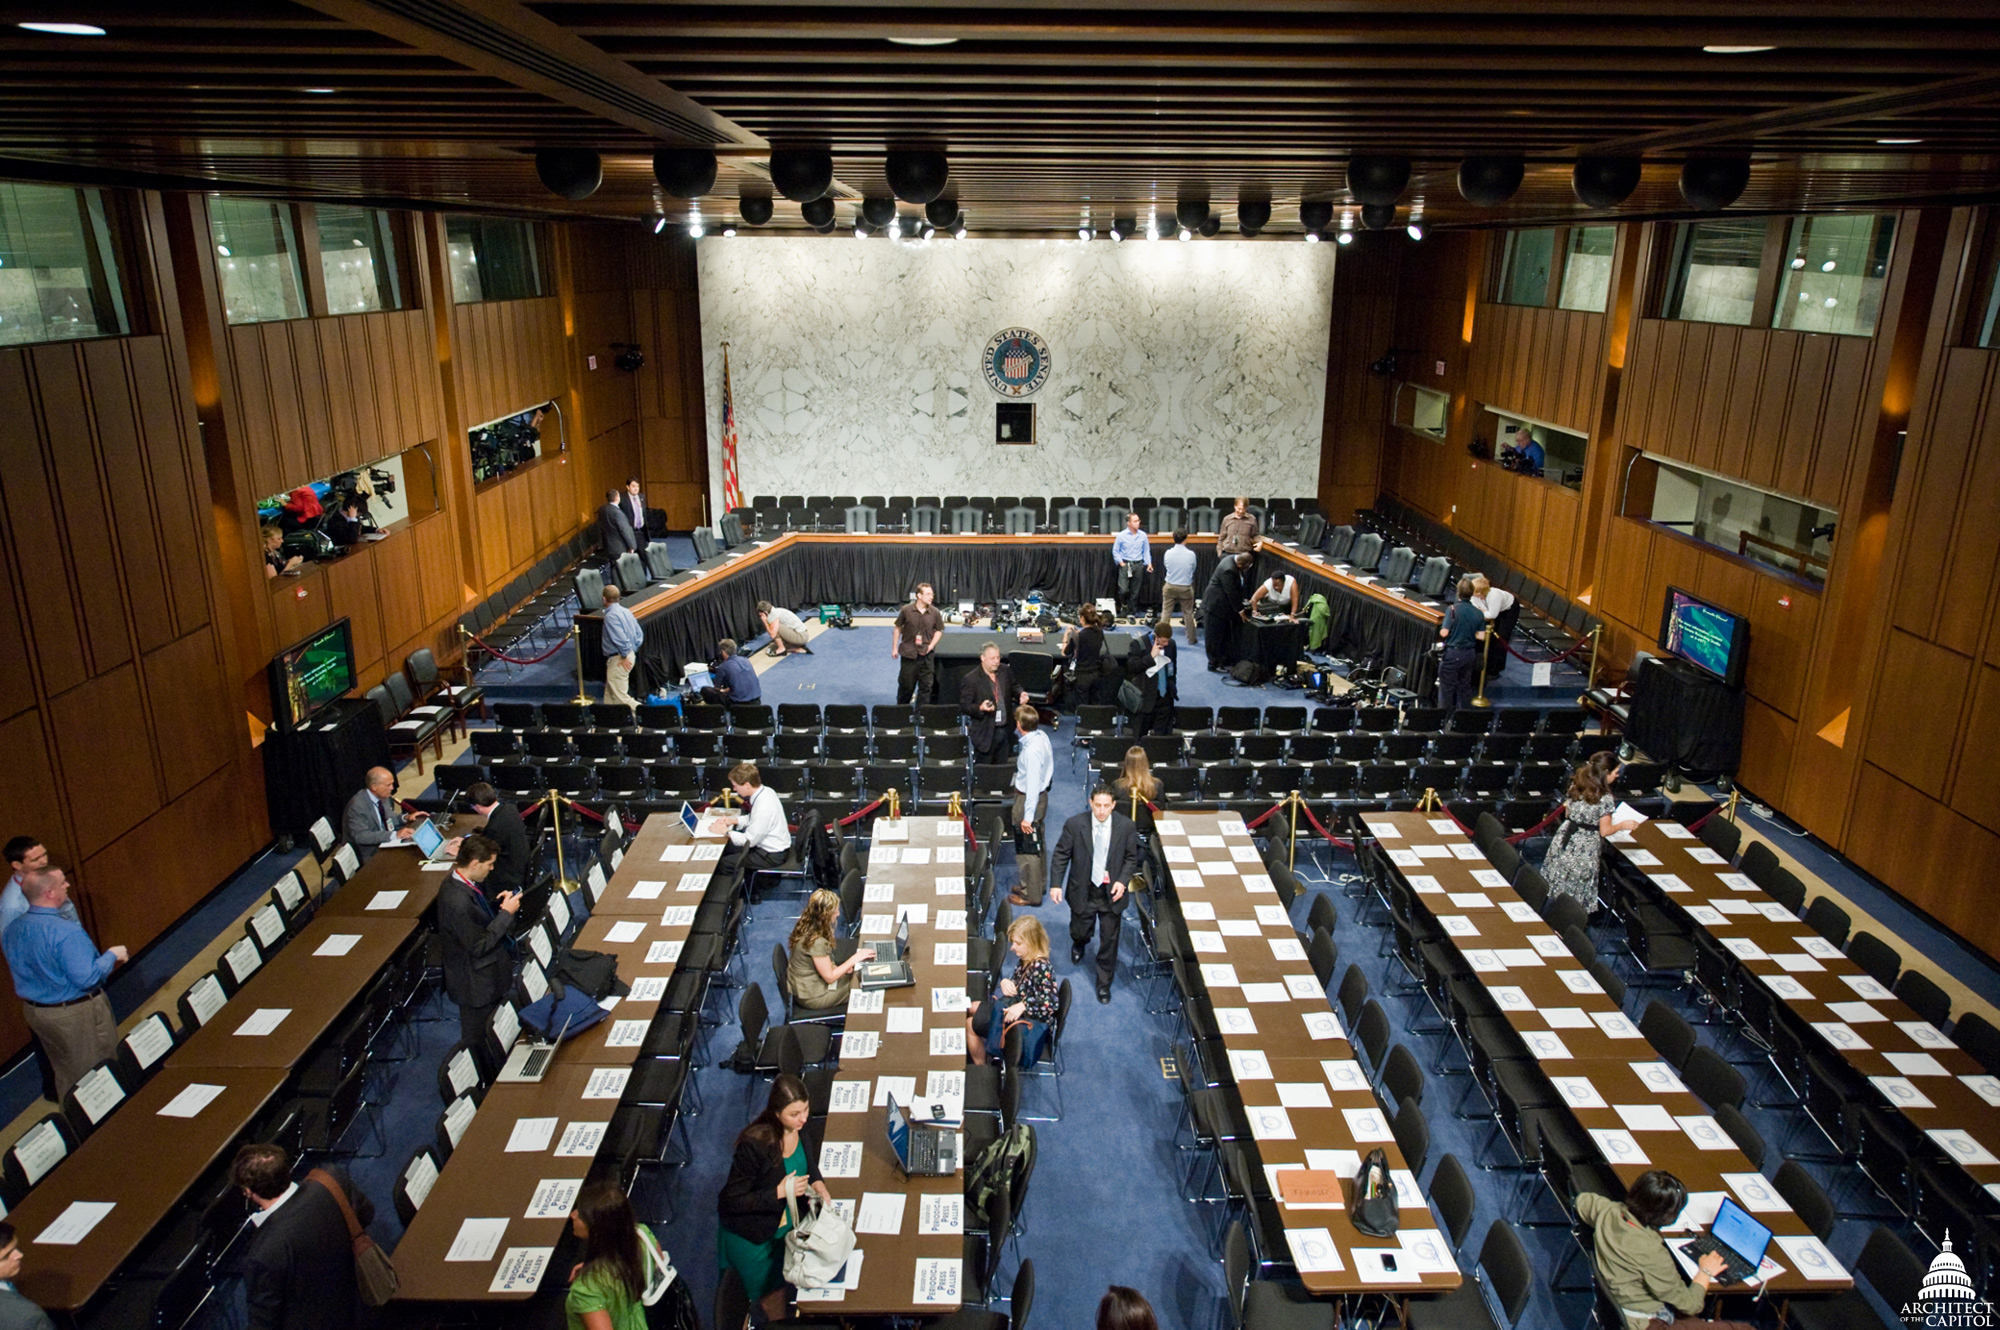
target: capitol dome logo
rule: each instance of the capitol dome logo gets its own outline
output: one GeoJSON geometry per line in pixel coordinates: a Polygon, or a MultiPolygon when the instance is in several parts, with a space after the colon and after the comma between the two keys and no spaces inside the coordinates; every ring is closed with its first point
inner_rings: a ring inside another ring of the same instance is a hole
{"type": "Polygon", "coordinates": [[[1959,1256],[1954,1254],[1948,1231],[1939,1253],[1933,1260],[1919,1288],[1916,1300],[1900,1309],[1906,1325],[1913,1327],[2000,1327],[1993,1304],[1980,1298],[1959,1256]]]}

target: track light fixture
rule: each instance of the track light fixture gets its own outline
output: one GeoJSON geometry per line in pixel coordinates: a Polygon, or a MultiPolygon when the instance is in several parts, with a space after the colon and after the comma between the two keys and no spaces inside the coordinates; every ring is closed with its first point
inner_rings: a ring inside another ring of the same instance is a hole
{"type": "Polygon", "coordinates": [[[1310,232],[1324,231],[1331,223],[1334,209],[1331,200],[1321,199],[1311,199],[1301,201],[1299,216],[1303,228],[1310,232]]]}

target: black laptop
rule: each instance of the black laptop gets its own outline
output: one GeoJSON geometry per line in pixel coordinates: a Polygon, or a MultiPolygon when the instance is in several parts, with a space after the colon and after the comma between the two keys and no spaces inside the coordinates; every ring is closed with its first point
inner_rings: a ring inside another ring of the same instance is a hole
{"type": "Polygon", "coordinates": [[[1740,1284],[1752,1280],[1760,1267],[1773,1232],[1753,1217],[1732,1198],[1725,1197],[1709,1230],[1681,1244],[1679,1250],[1697,1264],[1702,1256],[1710,1252],[1720,1253],[1726,1261],[1724,1270],[1715,1282],[1719,1284],[1740,1284]]]}
{"type": "Polygon", "coordinates": [[[905,1177],[924,1176],[947,1176],[956,1172],[958,1167],[959,1134],[955,1130],[912,1124],[906,1111],[891,1094],[886,1097],[885,1126],[890,1144],[905,1177]]]}

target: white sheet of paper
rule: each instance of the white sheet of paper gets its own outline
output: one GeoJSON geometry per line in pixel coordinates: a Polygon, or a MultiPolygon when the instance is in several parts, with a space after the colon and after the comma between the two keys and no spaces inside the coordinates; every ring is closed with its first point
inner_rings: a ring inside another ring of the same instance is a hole
{"type": "MultiPolygon", "coordinates": [[[[1553,933],[1532,933],[1528,939],[1534,952],[1548,959],[1570,959],[1573,954],[1563,939],[1553,933]]],[[[1532,915],[1532,907],[1528,907],[1526,902],[1513,902],[1529,909],[1532,915]]]]}
{"type": "Polygon", "coordinates": [[[1365,1071],[1356,1060],[1322,1060],[1320,1064],[1330,1089],[1342,1093],[1373,1093],[1365,1071]]]}
{"type": "Polygon", "coordinates": [[[856,1234],[898,1235],[901,1231],[908,1195],[903,1192],[863,1192],[853,1229],[856,1234]]]}
{"type": "Polygon", "coordinates": [[[1706,846],[1694,846],[1687,849],[1688,856],[1698,863],[1711,866],[1724,864],[1728,861],[1718,852],[1706,846]]]}
{"type": "Polygon", "coordinates": [[[1793,1268],[1804,1278],[1810,1281],[1834,1281],[1852,1278],[1848,1272],[1817,1238],[1810,1235],[1774,1235],[1774,1240],[1792,1261],[1793,1268]]]}
{"type": "Polygon", "coordinates": [[[1283,1231],[1291,1251],[1295,1268],[1301,1273],[1321,1273],[1341,1271],[1344,1267],[1340,1253],[1327,1228],[1301,1229],[1288,1228],[1283,1231]]]}
{"type": "Polygon", "coordinates": [[[35,1246],[77,1245],[114,1209],[116,1202],[86,1201],[74,1201],[32,1240],[35,1246]]]}
{"type": "Polygon", "coordinates": [[[1677,874],[1648,874],[1649,878],[1664,891],[1670,893],[1682,893],[1691,892],[1692,888],[1682,879],[1677,874]]]}
{"type": "Polygon", "coordinates": [[[880,1014],[885,1010],[886,990],[857,990],[851,990],[847,1008],[850,1014],[880,1014]]]}
{"type": "Polygon", "coordinates": [[[1841,980],[1846,984],[1862,999],[1874,1001],[1886,1001],[1893,1000],[1893,993],[1870,976],[1864,975],[1840,975],[1841,980]]]}
{"type": "Polygon", "coordinates": [[[395,890],[393,891],[378,891],[371,899],[366,908],[371,911],[383,911],[397,909],[409,894],[406,890],[395,890]]]}
{"type": "Polygon", "coordinates": [[[667,884],[665,880],[641,880],[634,884],[629,894],[630,898],[636,900],[654,900],[660,898],[664,892],[667,884]]]}
{"type": "Polygon", "coordinates": [[[1505,876],[1495,869],[1475,869],[1472,874],[1474,880],[1483,887],[1491,889],[1505,889],[1509,884],[1505,876]]]}
{"type": "Polygon", "coordinates": [[[1925,1133],[1945,1151],[1947,1155],[1963,1166],[1979,1166],[2000,1163],[2000,1159],[1995,1156],[1965,1130],[1956,1128],[1929,1129],[1925,1133]]]}
{"type": "Polygon", "coordinates": [[[1390,822],[1366,821],[1366,825],[1369,832],[1379,839],[1401,839],[1403,834],[1398,826],[1390,822]]]}
{"type": "Polygon", "coordinates": [[[654,941],[648,948],[645,960],[645,964],[664,964],[678,961],[685,944],[682,940],[654,941]]]}
{"type": "Polygon", "coordinates": [[[1356,1274],[1365,1285],[1419,1283],[1421,1274],[1403,1265],[1401,1247],[1357,1247],[1351,1249],[1356,1274]],[[1397,1268],[1391,1272],[1384,1257],[1393,1257],[1397,1268]]]}
{"type": "Polygon", "coordinates": [[[1533,1011],[1536,1006],[1524,988],[1508,985],[1501,985],[1488,987],[1488,995],[1502,1011],[1533,1011]]]}
{"type": "Polygon", "coordinates": [[[1593,1011],[1588,1013],[1593,1021],[1610,1039],[1642,1039],[1643,1035],[1631,1021],[1621,1012],[1601,1012],[1593,1011]]]}
{"type": "Polygon", "coordinates": [[[622,920],[612,924],[606,932],[605,941],[612,943],[627,943],[636,941],[643,935],[645,927],[644,921],[636,920],[622,920]]]}
{"type": "Polygon", "coordinates": [[[1712,898],[1709,903],[1710,907],[1725,916],[1744,916],[1757,914],[1757,910],[1752,902],[1732,897],[1733,898],[1712,898]]]}
{"type": "Polygon", "coordinates": [[[1629,1131],[1678,1131],[1678,1125],[1673,1116],[1663,1107],[1653,1104],[1618,1104],[1613,1107],[1629,1131]]]}
{"type": "Polygon", "coordinates": [[[1641,848],[1625,849],[1624,854],[1631,863],[1640,867],[1658,867],[1661,863],[1660,859],[1652,852],[1641,848]]]}
{"type": "Polygon", "coordinates": [[[1295,1131],[1287,1112],[1282,1106],[1261,1105],[1245,1107],[1253,1138],[1260,1140],[1295,1140],[1295,1131]]]}
{"type": "Polygon", "coordinates": [[[1213,922],[1216,916],[1213,905],[1203,901],[1186,902],[1180,907],[1184,920],[1196,922],[1213,922]]]}
{"type": "Polygon", "coordinates": [[[1189,836],[1189,844],[1194,848],[1220,849],[1225,847],[1226,843],[1223,836],[1210,834],[1198,834],[1189,836]]]}
{"type": "Polygon", "coordinates": [[[1421,859],[1440,859],[1451,860],[1453,856],[1450,847],[1442,845],[1414,845],[1410,847],[1421,859]]]}
{"type": "Polygon", "coordinates": [[[1782,999],[1793,1001],[1806,1001],[1812,999],[1812,992],[1802,982],[1787,975],[1758,976],[1774,995],[1782,999]]]}
{"type": "Polygon", "coordinates": [[[1601,994],[1603,990],[1594,977],[1585,970],[1557,970],[1556,975],[1571,992],[1579,994],[1601,994]]]}
{"type": "Polygon", "coordinates": [[[1191,947],[1196,953],[1218,955],[1227,954],[1227,945],[1221,931],[1198,929],[1189,929],[1188,936],[1191,947]]]}
{"type": "Polygon", "coordinates": [[[613,1022],[604,1044],[605,1048],[637,1048],[644,1044],[651,1023],[649,1019],[618,1020],[613,1022]]]}
{"type": "Polygon", "coordinates": [[[1788,1213],[1791,1208],[1761,1173],[1724,1173],[1719,1176],[1744,1208],[1753,1213],[1788,1213]]]}
{"type": "Polygon", "coordinates": [[[1923,1021],[1897,1021],[1895,1025],[1921,1047],[1931,1049],[1950,1049],[1958,1047],[1955,1043],[1930,1023],[1923,1021]]]}
{"type": "MultiPolygon", "coordinates": [[[[1746,960],[1758,960],[1768,958],[1768,954],[1754,942],[1745,938],[1721,938],[1723,946],[1739,959],[1746,960]]],[[[1722,918],[1718,913],[1718,921],[1722,918]]],[[[1690,910],[1691,915],[1695,912],[1690,910]]]]}
{"type": "Polygon", "coordinates": [[[1254,920],[1233,919],[1216,920],[1216,932],[1222,936],[1238,936],[1242,937],[1259,936],[1262,927],[1254,920]]]}
{"type": "Polygon", "coordinates": [[[1255,1049],[1229,1049],[1227,1056],[1233,1075],[1237,1081],[1274,1079],[1265,1053],[1255,1049]]]}
{"type": "Polygon", "coordinates": [[[901,851],[900,862],[905,865],[928,865],[931,861],[931,850],[926,847],[908,847],[901,851]]]}
{"type": "Polygon", "coordinates": [[[361,939],[361,935],[338,933],[329,935],[313,953],[314,956],[335,957],[347,955],[361,939]]]}
{"type": "Polygon", "coordinates": [[[1447,935],[1457,937],[1468,937],[1479,936],[1479,929],[1472,919],[1463,915],[1445,915],[1438,917],[1438,922],[1447,935]]]}
{"type": "Polygon", "coordinates": [[[1561,1038],[1553,1032],[1539,1031],[1530,1031],[1522,1033],[1522,1039],[1529,1051],[1538,1061],[1565,1060],[1573,1056],[1561,1038]]]}
{"type": "Polygon", "coordinates": [[[1892,1104],[1901,1109],[1919,1109],[1935,1107],[1933,1102],[1911,1081],[1905,1077],[1871,1076],[1869,1080],[1892,1104]]]}
{"type": "Polygon", "coordinates": [[[864,886],[863,902],[867,904],[891,903],[894,899],[895,891],[893,884],[879,883],[864,886]]]}
{"type": "Polygon", "coordinates": [[[668,906],[663,909],[660,924],[665,927],[689,927],[693,925],[698,908],[690,905],[668,906]]]}
{"type": "Polygon", "coordinates": [[[1307,960],[1304,947],[1295,936],[1268,938],[1268,944],[1274,959],[1281,961],[1302,961],[1307,960]]]}
{"type": "Polygon", "coordinates": [[[676,886],[676,893],[697,893],[706,891],[710,882],[711,874],[690,872],[681,875],[676,886]]]}
{"type": "Polygon", "coordinates": [[[966,1031],[962,1025],[940,1028],[932,1028],[929,1032],[929,1051],[932,1056],[943,1056],[954,1055],[962,1057],[966,1054],[966,1031]]]}
{"type": "Polygon", "coordinates": [[[521,1152],[539,1153],[548,1150],[560,1119],[553,1117],[523,1117],[516,1120],[503,1151],[508,1153],[521,1152]]]}
{"type": "Polygon", "coordinates": [[[1168,864],[1191,864],[1195,861],[1192,849],[1186,846],[1178,845],[1163,846],[1164,857],[1168,864]]]}
{"type": "Polygon", "coordinates": [[[666,847],[660,858],[662,862],[686,862],[690,860],[693,846],[685,844],[677,844],[666,847]]]}
{"type": "Polygon", "coordinates": [[[920,1193],[917,1229],[919,1235],[950,1235],[963,1233],[963,1195],[958,1192],[941,1193],[920,1193]]]}
{"type": "Polygon", "coordinates": [[[1447,1274],[1456,1272],[1457,1266],[1451,1254],[1449,1242],[1438,1229],[1403,1229],[1397,1235],[1403,1251],[1399,1263],[1409,1274],[1418,1276],[1431,1273],[1447,1274]]]}
{"type": "Polygon", "coordinates": [[[1257,1033],[1257,1028],[1251,1012],[1248,1007],[1229,1007],[1225,1008],[1213,1008],[1212,1012],[1220,1032],[1226,1035],[1249,1035],[1257,1033]]]}
{"type": "Polygon", "coordinates": [[[1420,856],[1412,850],[1397,848],[1388,851],[1391,862],[1400,867],[1409,868],[1421,867],[1423,862],[1420,856]]]}
{"type": "Polygon", "coordinates": [[[1616,1165],[1649,1164],[1650,1160],[1631,1133],[1621,1129],[1592,1129],[1588,1132],[1609,1164],[1616,1165]]]}
{"type": "Polygon", "coordinates": [[[905,1007],[887,1010],[885,1017],[885,1028],[887,1033],[920,1033],[925,1029],[924,1010],[919,1007],[905,1007]]]}
{"type": "Polygon", "coordinates": [[[1847,1050],[1864,1050],[1873,1047],[1870,1043],[1851,1027],[1841,1022],[1813,1022],[1812,1026],[1830,1044],[1837,1048],[1847,1050]]]}
{"type": "Polygon", "coordinates": [[[1533,947],[1526,948],[1498,948],[1495,953],[1503,964],[1510,968],[1539,968],[1544,966],[1545,959],[1541,951],[1533,947]]]}
{"type": "Polygon", "coordinates": [[[1723,1191],[1697,1191],[1688,1193],[1681,1212],[1671,1224],[1663,1228],[1662,1232],[1687,1233],[1697,1232],[1713,1223],[1723,1201],[1729,1194],[1723,1191]]]}
{"type": "Polygon", "coordinates": [[[1828,1010],[1841,1021],[1850,1024],[1858,1024],[1883,1021],[1887,1018],[1876,1008],[1865,1002],[1855,1001],[1853,1002],[1831,1002],[1827,1004],[1828,1010]]]}
{"type": "Polygon", "coordinates": [[[509,1247],[502,1256],[494,1277],[489,1286],[489,1292],[530,1292],[539,1288],[545,1271],[554,1251],[554,1247],[509,1247]]]}
{"type": "Polygon", "coordinates": [[[159,1109],[157,1115],[190,1118],[197,1116],[207,1105],[224,1092],[226,1086],[191,1082],[159,1109]]]}
{"type": "Polygon", "coordinates": [[[949,896],[960,895],[964,893],[964,877],[960,875],[939,875],[934,880],[934,895],[949,896]]]}
{"type": "Polygon", "coordinates": [[[1182,890],[1197,889],[1202,887],[1203,883],[1200,872],[1196,869],[1190,868],[1170,868],[1170,875],[1176,887],[1182,890]]]}
{"type": "Polygon", "coordinates": [[[1445,890],[1437,877],[1425,875],[1409,875],[1407,879],[1413,891],[1419,894],[1433,894],[1440,893],[1445,890]]]}
{"type": "Polygon", "coordinates": [[[1593,1025],[1590,1014],[1580,1007],[1550,1007],[1541,1009],[1541,1017],[1550,1029],[1590,1029],[1593,1025]]]}
{"type": "Polygon", "coordinates": [[[1204,877],[1214,877],[1236,875],[1240,871],[1234,862],[1229,860],[1205,860],[1197,863],[1196,868],[1199,874],[1204,877]]]}
{"type": "Polygon", "coordinates": [[[1669,1063],[1661,1061],[1635,1062],[1628,1064],[1643,1085],[1653,1093],[1684,1093],[1687,1089],[1669,1063]]]}
{"type": "MultiPolygon", "coordinates": [[[[1711,929],[1727,926],[1727,917],[1710,905],[1687,906],[1687,911],[1691,919],[1711,929]]],[[[1743,939],[1722,939],[1725,946],[1732,942],[1743,942],[1743,939]]]]}
{"type": "Polygon", "coordinates": [[[1491,908],[1494,904],[1493,899],[1482,892],[1471,892],[1469,893],[1448,893],[1448,898],[1453,906],[1460,909],[1491,908]]]}
{"type": "Polygon", "coordinates": [[[933,987],[931,994],[931,1011],[940,1013],[961,1012],[969,1007],[969,997],[964,987],[933,987]]]}
{"type": "Polygon", "coordinates": [[[1327,1086],[1316,1082],[1279,1082],[1276,1087],[1282,1105],[1288,1109],[1299,1108],[1332,1108],[1327,1086]]]}
{"type": "Polygon", "coordinates": [[[949,943],[941,942],[934,944],[934,964],[938,966],[963,966],[966,962],[967,944],[962,942],[949,943]]]}
{"type": "Polygon", "coordinates": [[[1714,1118],[1704,1115],[1674,1116],[1673,1122],[1700,1150],[1709,1151],[1730,1150],[1736,1148],[1734,1142],[1714,1118]]]}
{"type": "Polygon", "coordinates": [[[1494,951],[1475,949],[1463,953],[1465,961],[1474,972],[1483,973],[1504,972],[1507,968],[1506,962],[1494,951]]]}
{"type": "Polygon", "coordinates": [[[1984,1074],[1977,1075],[1962,1075],[1957,1078],[1990,1106],[2000,1107],[2000,1077],[1984,1074]]]}
{"type": "Polygon", "coordinates": [[[618,1099],[622,1096],[631,1072],[631,1067],[607,1067],[592,1070],[580,1097],[584,1099],[618,1099]]]}
{"type": "Polygon", "coordinates": [[[881,1035],[878,1031],[859,1031],[850,1029],[841,1033],[840,1055],[842,1059],[866,1059],[875,1057],[879,1050],[881,1035]]]}
{"type": "Polygon", "coordinates": [[[1286,983],[1277,983],[1253,983],[1241,985],[1240,994],[1244,1001],[1251,1003],[1278,1003],[1290,1001],[1292,994],[1286,983]]]}
{"type": "Polygon", "coordinates": [[[459,1230],[444,1259],[449,1262],[485,1262],[493,1258],[506,1231],[508,1220],[504,1218],[466,1218],[462,1222],[459,1230]]]}
{"type": "Polygon", "coordinates": [[[863,1144],[858,1141],[825,1141],[822,1145],[818,1163],[821,1174],[826,1178],[853,1178],[859,1176],[863,1155],[863,1144]]]}
{"type": "Polygon", "coordinates": [[[1336,1040],[1344,1039],[1345,1035],[1338,1018],[1330,1011],[1301,1013],[1309,1038],[1315,1041],[1336,1040]]]}
{"type": "Polygon", "coordinates": [[[540,1179],[523,1216],[532,1219],[566,1218],[575,1205],[576,1198],[583,1184],[583,1179],[540,1179]]]}
{"type": "Polygon", "coordinates": [[[1261,857],[1255,846],[1241,845],[1234,845],[1230,847],[1230,859],[1240,863],[1261,863],[1261,857]]]}
{"type": "Polygon", "coordinates": [[[1534,923],[1539,917],[1534,908],[1525,901],[1517,900],[1500,901],[1500,908],[1507,919],[1519,923],[1534,923]]]}
{"type": "Polygon", "coordinates": [[[833,1081],[829,1094],[829,1113],[855,1113],[866,1112],[871,1106],[870,1082],[866,1080],[843,1079],[833,1081]]]}
{"type": "Polygon", "coordinates": [[[564,1129],[554,1152],[555,1157],[561,1158],[572,1157],[590,1158],[595,1156],[606,1134],[608,1123],[600,1121],[570,1122],[564,1129]]]}
{"type": "MultiPolygon", "coordinates": [[[[1290,927],[1292,923],[1283,905],[1259,904],[1254,907],[1257,923],[1263,927],[1290,927]]],[[[1184,903],[1182,907],[1184,915],[1193,905],[1199,903],[1184,903]]]]}
{"type": "Polygon", "coordinates": [[[1233,965],[1225,963],[1204,963],[1199,966],[1204,985],[1211,989],[1219,987],[1240,987],[1233,965]]]}
{"type": "Polygon", "coordinates": [[[234,1035],[250,1037],[267,1035],[275,1030],[292,1012],[289,1008],[259,1008],[234,1031],[234,1035]]]}
{"type": "Polygon", "coordinates": [[[1394,1139],[1386,1117],[1379,1109],[1369,1108],[1365,1109],[1341,1109],[1342,1114],[1348,1124],[1350,1137],[1357,1142],[1373,1142],[1390,1141],[1394,1139]]]}

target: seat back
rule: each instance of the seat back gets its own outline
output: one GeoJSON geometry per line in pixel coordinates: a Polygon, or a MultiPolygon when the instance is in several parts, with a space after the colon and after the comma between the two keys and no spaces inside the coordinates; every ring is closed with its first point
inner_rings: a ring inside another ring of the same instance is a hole
{"type": "Polygon", "coordinates": [[[746,537],[742,520],[735,511],[723,513],[718,523],[723,543],[726,547],[733,548],[746,542],[746,537]]]}
{"type": "Polygon", "coordinates": [[[1383,547],[1382,536],[1373,532],[1366,532],[1356,537],[1349,550],[1347,561],[1352,567],[1363,570],[1372,570],[1380,560],[1383,547]]]}
{"type": "Polygon", "coordinates": [[[910,530],[915,533],[938,534],[940,530],[941,512],[935,506],[923,505],[912,510],[910,520],[910,530]]]}
{"type": "Polygon", "coordinates": [[[1058,530],[1064,534],[1087,534],[1090,529],[1090,513],[1088,509],[1074,505],[1061,508],[1057,515],[1058,530]]]}
{"type": "Polygon", "coordinates": [[[1421,571],[1416,580],[1418,591],[1426,597],[1435,598],[1442,596],[1448,577],[1450,564],[1447,558],[1441,555],[1431,557],[1425,560],[1421,571]]]}
{"type": "Polygon", "coordinates": [[[622,592],[629,595],[644,589],[647,583],[645,568],[636,552],[629,551],[619,556],[614,567],[616,580],[622,592]]]}
{"type": "Polygon", "coordinates": [[[1036,515],[1031,508],[1017,506],[1007,508],[1004,513],[1005,532],[1010,535],[1021,534],[1031,534],[1036,526],[1036,515]]]}
{"type": "Polygon", "coordinates": [[[648,576],[651,580],[664,581],[674,576],[674,569],[670,551],[666,542],[662,540],[650,543],[642,553],[648,576]]]}
{"type": "Polygon", "coordinates": [[[604,605],[602,594],[603,582],[601,573],[595,568],[585,567],[578,570],[574,577],[574,585],[579,602],[580,612],[590,613],[602,611],[604,605]]]}
{"type": "Polygon", "coordinates": [[[1145,515],[1146,526],[1150,533],[1165,535],[1170,534],[1179,527],[1182,516],[1182,509],[1169,505],[1153,505],[1145,515]]]}
{"type": "Polygon", "coordinates": [[[1218,534],[1221,516],[1220,510],[1210,504],[1187,508],[1184,513],[1183,524],[1191,533],[1210,534],[1218,534]]]}
{"type": "Polygon", "coordinates": [[[983,510],[973,506],[967,505],[952,509],[951,515],[952,533],[957,534],[977,534],[983,531],[985,514],[983,510]]]}

